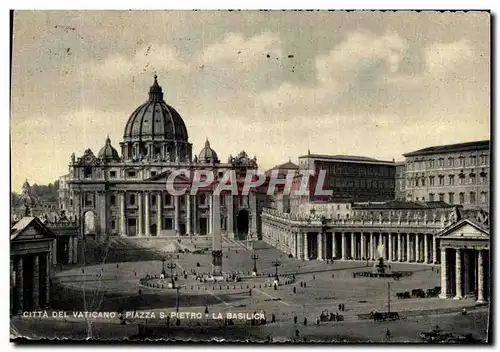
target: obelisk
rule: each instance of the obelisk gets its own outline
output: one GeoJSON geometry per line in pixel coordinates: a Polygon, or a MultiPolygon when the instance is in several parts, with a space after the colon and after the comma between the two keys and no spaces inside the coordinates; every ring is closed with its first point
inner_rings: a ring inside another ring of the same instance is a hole
{"type": "Polygon", "coordinates": [[[213,268],[213,274],[214,278],[222,277],[222,240],[221,227],[220,204],[220,195],[211,194],[212,200],[211,204],[213,208],[212,211],[213,241],[212,246],[213,268]]]}

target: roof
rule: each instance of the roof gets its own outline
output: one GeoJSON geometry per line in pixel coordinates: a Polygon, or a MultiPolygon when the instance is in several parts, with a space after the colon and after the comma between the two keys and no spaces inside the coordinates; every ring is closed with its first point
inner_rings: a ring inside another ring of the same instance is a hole
{"type": "Polygon", "coordinates": [[[438,201],[432,202],[409,202],[394,200],[396,201],[392,201],[383,203],[372,204],[374,203],[364,204],[359,204],[353,203],[353,209],[357,210],[362,209],[427,209],[446,208],[450,208],[455,206],[447,203],[438,201]]]}
{"type": "Polygon", "coordinates": [[[295,164],[290,161],[287,162],[276,166],[275,166],[267,171],[265,172],[268,172],[274,170],[279,170],[283,169],[290,170],[294,170],[299,168],[298,165],[295,164]]]}
{"type": "Polygon", "coordinates": [[[306,154],[308,155],[299,156],[299,158],[313,158],[344,161],[355,162],[362,162],[385,163],[389,163],[393,164],[394,162],[393,161],[389,161],[379,160],[374,158],[361,156],[345,155],[336,155],[316,154],[306,154]]]}
{"type": "Polygon", "coordinates": [[[463,227],[464,225],[468,224],[475,228],[489,237],[490,233],[489,228],[484,225],[473,219],[468,218],[464,218],[460,220],[444,229],[443,231],[438,234],[438,237],[443,237],[450,233],[451,233],[459,228],[463,227]]]}
{"type": "Polygon", "coordinates": [[[454,152],[471,151],[483,149],[490,149],[490,140],[484,140],[482,141],[476,141],[463,143],[443,145],[439,146],[434,146],[403,154],[404,157],[423,155],[437,154],[440,153],[454,152]]]}
{"type": "Polygon", "coordinates": [[[42,231],[44,235],[48,237],[54,238],[56,237],[52,231],[46,226],[36,217],[23,217],[11,227],[11,231],[10,238],[11,241],[15,239],[27,228],[32,224],[37,227],[42,231]]]}

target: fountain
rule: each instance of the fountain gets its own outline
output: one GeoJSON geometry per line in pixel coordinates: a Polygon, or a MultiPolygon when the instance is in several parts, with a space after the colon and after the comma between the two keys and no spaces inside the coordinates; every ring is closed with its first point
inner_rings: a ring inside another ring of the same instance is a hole
{"type": "Polygon", "coordinates": [[[359,276],[363,277],[384,278],[394,278],[404,276],[409,276],[413,272],[409,272],[393,271],[389,270],[384,258],[384,252],[385,252],[383,244],[379,244],[377,249],[378,257],[378,261],[373,266],[372,271],[367,271],[354,273],[354,277],[359,277],[359,276]]]}

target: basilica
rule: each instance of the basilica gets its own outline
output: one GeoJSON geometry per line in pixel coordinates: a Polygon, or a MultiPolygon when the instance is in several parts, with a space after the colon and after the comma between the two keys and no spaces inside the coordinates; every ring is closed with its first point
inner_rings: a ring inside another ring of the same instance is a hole
{"type": "MultiPolygon", "coordinates": [[[[195,195],[173,196],[167,192],[167,177],[173,170],[186,169],[190,171],[208,170],[220,177],[226,170],[232,170],[238,175],[245,175],[248,170],[257,170],[256,157],[251,158],[242,150],[236,157],[230,156],[226,162],[222,162],[208,140],[198,154],[193,156],[193,145],[189,141],[187,128],[180,114],[164,101],[162,89],[155,75],[153,84],[150,88],[148,100],[134,110],[125,124],[123,138],[119,145],[119,153],[108,136],[97,155],[88,148],[79,158],[72,154],[68,174],[60,178],[59,200],[60,208],[81,221],[82,235],[96,239],[103,239],[109,236],[160,236],[211,235],[214,229],[212,199],[213,187],[205,187],[195,195]]],[[[257,195],[251,192],[248,196],[220,196],[220,205],[220,230],[229,237],[242,240],[256,236],[259,221],[257,195]]],[[[177,177],[175,182],[182,183],[187,180],[177,177]]]]}

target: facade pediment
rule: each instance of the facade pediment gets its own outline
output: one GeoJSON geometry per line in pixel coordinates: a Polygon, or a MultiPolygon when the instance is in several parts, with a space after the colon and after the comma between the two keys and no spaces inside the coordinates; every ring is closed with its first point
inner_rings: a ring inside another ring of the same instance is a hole
{"type": "Polygon", "coordinates": [[[490,236],[488,230],[468,219],[463,219],[449,228],[442,231],[438,236],[441,240],[452,239],[474,239],[489,240],[490,236]]]}
{"type": "Polygon", "coordinates": [[[15,242],[28,241],[52,239],[56,237],[51,230],[44,225],[38,218],[34,217],[24,217],[11,228],[11,234],[10,241],[15,242]]]}

